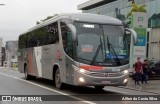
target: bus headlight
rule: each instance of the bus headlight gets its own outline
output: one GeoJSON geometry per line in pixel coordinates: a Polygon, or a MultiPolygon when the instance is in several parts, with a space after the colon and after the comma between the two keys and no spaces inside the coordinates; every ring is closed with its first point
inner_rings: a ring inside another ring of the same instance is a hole
{"type": "Polygon", "coordinates": [[[124,70],[122,73],[124,74],[128,74],[130,72],[128,70],[124,70]]]}
{"type": "Polygon", "coordinates": [[[91,71],[88,71],[82,68],[80,68],[79,71],[81,73],[89,73],[91,71]]]}
{"type": "Polygon", "coordinates": [[[79,68],[73,65],[72,65],[74,69],[81,73],[86,74],[91,72],[82,68],[79,68]]]}
{"type": "Polygon", "coordinates": [[[87,70],[80,68],[79,72],[83,73],[87,72],[85,71],[87,70]]]}
{"type": "Polygon", "coordinates": [[[84,78],[80,77],[79,80],[81,82],[85,82],[84,78]]]}
{"type": "Polygon", "coordinates": [[[129,82],[128,81],[128,79],[126,79],[122,82],[125,83],[129,82]]]}

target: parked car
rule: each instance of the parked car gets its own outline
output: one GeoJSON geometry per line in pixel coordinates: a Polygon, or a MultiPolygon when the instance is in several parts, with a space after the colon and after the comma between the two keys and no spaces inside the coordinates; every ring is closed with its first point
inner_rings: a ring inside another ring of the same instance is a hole
{"type": "Polygon", "coordinates": [[[160,61],[154,60],[149,60],[148,63],[150,67],[151,70],[148,75],[150,79],[151,78],[160,78],[160,61]],[[152,71],[152,72],[151,73],[151,71],[152,71]]]}
{"type": "MultiPolygon", "coordinates": [[[[151,70],[149,71],[148,76],[149,79],[158,78],[160,78],[160,61],[158,60],[148,60],[148,63],[151,70]]],[[[134,75],[132,71],[129,73],[129,77],[135,78],[134,77],[134,75]]]]}

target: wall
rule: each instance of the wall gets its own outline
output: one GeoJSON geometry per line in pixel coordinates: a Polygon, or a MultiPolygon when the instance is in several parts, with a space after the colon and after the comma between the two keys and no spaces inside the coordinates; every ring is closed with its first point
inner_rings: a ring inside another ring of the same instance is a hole
{"type": "Polygon", "coordinates": [[[149,43],[150,41],[150,52],[149,50],[150,54],[149,52],[149,58],[160,59],[160,28],[152,28],[149,43]]]}
{"type": "Polygon", "coordinates": [[[2,66],[2,62],[3,62],[2,57],[3,55],[2,53],[3,49],[2,51],[3,43],[3,38],[0,38],[0,66],[2,66]]]}

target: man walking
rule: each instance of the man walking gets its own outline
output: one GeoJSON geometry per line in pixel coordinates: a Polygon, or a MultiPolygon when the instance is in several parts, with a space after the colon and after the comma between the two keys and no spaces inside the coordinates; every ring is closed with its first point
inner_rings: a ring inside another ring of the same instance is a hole
{"type": "Polygon", "coordinates": [[[146,85],[147,83],[148,77],[148,73],[150,69],[149,64],[148,66],[148,61],[149,60],[145,59],[143,65],[143,69],[142,82],[143,85],[144,81],[146,85]]]}
{"type": "Polygon", "coordinates": [[[137,85],[138,87],[139,83],[139,82],[142,78],[143,69],[142,64],[140,61],[140,56],[139,58],[138,56],[137,61],[134,65],[135,77],[135,85],[137,85]]]}

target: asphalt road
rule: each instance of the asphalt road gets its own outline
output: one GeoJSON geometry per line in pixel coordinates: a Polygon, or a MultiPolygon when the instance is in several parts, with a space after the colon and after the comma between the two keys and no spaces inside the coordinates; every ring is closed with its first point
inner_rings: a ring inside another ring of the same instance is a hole
{"type": "Polygon", "coordinates": [[[159,104],[159,101],[153,101],[155,102],[147,101],[122,101],[105,101],[105,99],[109,98],[112,100],[116,96],[136,95],[156,95],[156,93],[152,93],[144,91],[138,91],[129,89],[114,87],[105,87],[103,91],[99,91],[95,89],[92,87],[78,87],[67,85],[65,89],[63,90],[59,90],[55,88],[52,84],[52,81],[47,80],[38,78],[38,79],[28,81],[24,79],[24,74],[22,74],[15,70],[11,70],[7,68],[0,68],[0,95],[25,95],[25,96],[29,95],[33,95],[37,96],[42,95],[52,95],[49,97],[53,97],[55,100],[56,101],[28,102],[0,102],[0,104],[46,104],[92,104],[138,104],[144,104],[142,103],[149,104],[153,103],[155,104],[159,104]]]}

